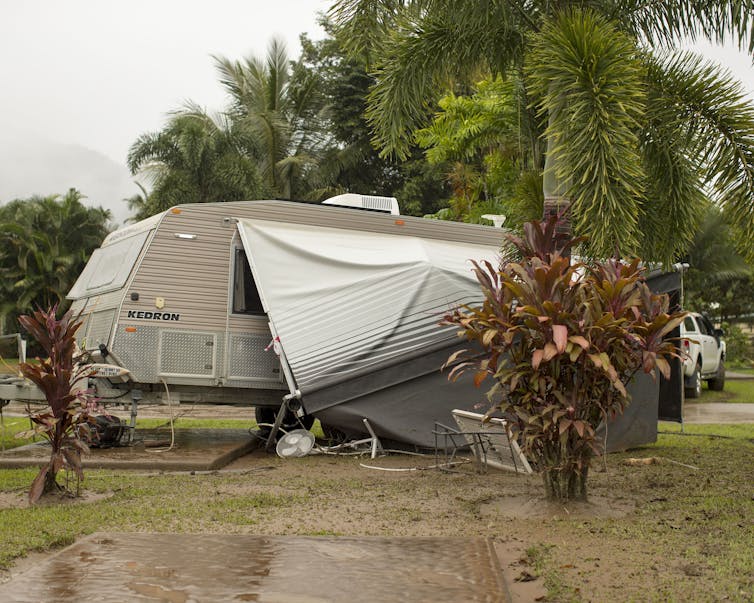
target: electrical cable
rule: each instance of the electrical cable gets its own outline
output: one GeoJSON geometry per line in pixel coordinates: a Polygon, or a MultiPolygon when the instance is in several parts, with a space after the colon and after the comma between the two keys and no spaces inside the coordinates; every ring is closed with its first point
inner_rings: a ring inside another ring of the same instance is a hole
{"type": "Polygon", "coordinates": [[[164,386],[166,393],[167,400],[170,413],[171,442],[168,448],[156,449],[152,449],[148,451],[152,452],[168,452],[174,448],[175,440],[174,415],[173,412],[172,402],[168,386],[163,377],[160,379],[164,386]]]}

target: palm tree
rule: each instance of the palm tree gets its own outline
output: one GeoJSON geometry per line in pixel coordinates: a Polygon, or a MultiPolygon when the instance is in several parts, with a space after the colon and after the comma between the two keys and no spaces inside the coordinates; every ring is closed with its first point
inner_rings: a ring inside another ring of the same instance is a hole
{"type": "Polygon", "coordinates": [[[272,38],[265,59],[251,56],[239,62],[218,56],[214,57],[221,83],[230,95],[231,103],[228,114],[237,132],[255,141],[260,173],[268,189],[278,197],[289,199],[302,194],[303,187],[302,180],[308,169],[316,164],[318,142],[317,137],[320,105],[315,77],[305,71],[293,72],[284,43],[279,38],[272,38]]]}
{"type": "Polygon", "coordinates": [[[384,153],[404,157],[415,131],[427,122],[431,103],[448,83],[478,79],[480,74],[525,78],[527,99],[537,113],[521,112],[528,132],[544,128],[543,188],[546,214],[569,211],[576,234],[590,235],[590,252],[597,255],[641,253],[645,258],[670,262],[688,246],[699,222],[708,189],[736,225],[748,255],[754,252],[754,187],[754,110],[746,101],[741,86],[726,73],[691,54],[670,51],[681,37],[746,40],[754,47],[754,5],[751,0],[737,1],[679,0],[663,2],[632,0],[574,3],[539,0],[405,0],[338,0],[331,12],[354,51],[370,58],[378,80],[370,95],[367,111],[375,142],[384,153]]]}
{"type": "Polygon", "coordinates": [[[731,230],[720,210],[713,205],[704,212],[701,224],[683,260],[689,264],[684,283],[685,295],[685,306],[692,310],[700,311],[708,311],[716,305],[724,304],[728,309],[736,297],[742,297],[740,306],[748,308],[754,300],[750,298],[749,291],[752,275],[752,267],[735,250],[731,230]],[[741,296],[741,288],[746,289],[746,293],[741,296]]]}
{"type": "Polygon", "coordinates": [[[174,113],[163,131],[141,135],[130,148],[127,161],[132,174],[143,173],[153,184],[153,191],[143,200],[130,200],[137,212],[135,219],[142,219],[180,203],[201,203],[259,198],[264,190],[255,163],[250,157],[253,152],[254,142],[237,131],[226,115],[212,116],[190,101],[184,108],[174,113]]]}

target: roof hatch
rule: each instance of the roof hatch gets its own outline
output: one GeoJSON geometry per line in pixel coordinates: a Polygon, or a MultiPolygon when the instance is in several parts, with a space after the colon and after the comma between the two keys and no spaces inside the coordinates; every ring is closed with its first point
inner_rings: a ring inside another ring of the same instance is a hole
{"type": "Polygon", "coordinates": [[[393,215],[400,215],[399,205],[397,199],[393,197],[387,197],[368,195],[364,195],[353,193],[345,193],[328,199],[322,202],[324,204],[383,212],[393,215]]]}

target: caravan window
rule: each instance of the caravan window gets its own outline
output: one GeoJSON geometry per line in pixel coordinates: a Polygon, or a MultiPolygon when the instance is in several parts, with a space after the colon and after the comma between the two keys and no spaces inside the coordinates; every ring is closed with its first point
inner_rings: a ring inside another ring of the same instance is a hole
{"type": "Polygon", "coordinates": [[[148,230],[123,239],[94,251],[89,261],[68,295],[68,299],[79,299],[120,289],[124,286],[128,278],[149,234],[148,230]]]}
{"type": "Polygon", "coordinates": [[[259,294],[253,278],[247,257],[244,249],[235,249],[235,255],[234,274],[233,297],[233,313],[259,315],[263,315],[264,312],[259,294]]]}

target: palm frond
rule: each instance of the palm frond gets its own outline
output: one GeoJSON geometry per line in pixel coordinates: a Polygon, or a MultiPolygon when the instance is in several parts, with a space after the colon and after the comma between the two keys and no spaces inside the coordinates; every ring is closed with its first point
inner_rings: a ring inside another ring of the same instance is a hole
{"type": "MultiPolygon", "coordinates": [[[[662,113],[656,118],[664,122],[664,129],[675,128],[685,153],[694,161],[701,182],[709,191],[714,201],[725,210],[736,230],[743,233],[754,233],[754,108],[748,100],[741,84],[719,67],[692,53],[685,52],[650,58],[649,76],[655,87],[655,106],[662,106],[662,113]]],[[[754,241],[748,236],[739,242],[741,249],[748,257],[754,258],[754,241]]]]}
{"type": "Polygon", "coordinates": [[[614,3],[608,17],[620,21],[625,29],[629,31],[635,36],[655,46],[660,46],[668,49],[685,39],[695,40],[701,37],[717,43],[732,41],[742,47],[747,44],[749,52],[754,51],[754,2],[750,0],[666,0],[658,1],[636,0],[620,0],[614,3]]]}
{"type": "Polygon", "coordinates": [[[645,109],[645,96],[642,67],[633,41],[600,16],[590,11],[565,11],[546,26],[533,40],[528,72],[533,91],[541,98],[540,111],[543,116],[550,116],[546,132],[551,172],[544,174],[557,182],[554,188],[571,199],[571,213],[576,234],[589,236],[590,251],[600,257],[611,257],[618,241],[623,254],[638,252],[638,218],[642,194],[643,172],[639,153],[637,132],[645,109]]]}

